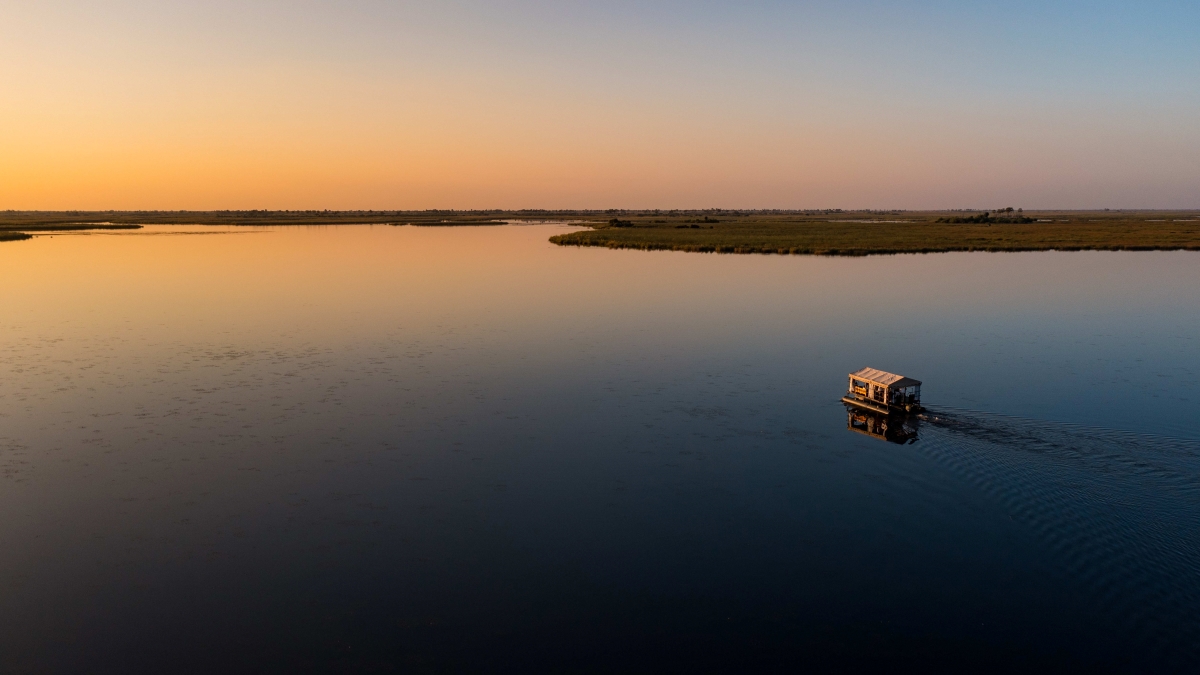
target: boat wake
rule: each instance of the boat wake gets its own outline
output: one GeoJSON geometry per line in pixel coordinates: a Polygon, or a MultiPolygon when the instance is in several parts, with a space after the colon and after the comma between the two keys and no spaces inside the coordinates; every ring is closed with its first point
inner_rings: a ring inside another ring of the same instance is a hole
{"type": "Polygon", "coordinates": [[[1031,527],[1056,553],[1066,576],[1081,585],[1085,593],[1135,642],[1138,664],[1183,670],[1200,662],[1200,514],[1200,442],[1174,439],[944,408],[921,415],[921,441],[912,447],[952,470],[1000,503],[1014,519],[1031,527]]]}

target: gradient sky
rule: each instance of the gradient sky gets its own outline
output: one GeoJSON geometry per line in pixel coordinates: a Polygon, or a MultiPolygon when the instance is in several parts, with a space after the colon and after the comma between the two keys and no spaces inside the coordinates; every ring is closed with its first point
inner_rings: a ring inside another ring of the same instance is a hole
{"type": "Polygon", "coordinates": [[[994,208],[1200,208],[1200,3],[1156,1],[678,2],[619,2],[147,1],[0,1],[0,209],[423,208],[994,208]]]}

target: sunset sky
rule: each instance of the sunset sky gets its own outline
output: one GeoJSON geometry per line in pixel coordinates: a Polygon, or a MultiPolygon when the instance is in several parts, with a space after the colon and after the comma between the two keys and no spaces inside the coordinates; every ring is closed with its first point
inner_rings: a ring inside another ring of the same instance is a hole
{"type": "Polygon", "coordinates": [[[817,208],[1200,208],[1200,2],[1168,1],[662,2],[438,2],[209,0],[205,2],[0,1],[0,209],[817,208]]]}

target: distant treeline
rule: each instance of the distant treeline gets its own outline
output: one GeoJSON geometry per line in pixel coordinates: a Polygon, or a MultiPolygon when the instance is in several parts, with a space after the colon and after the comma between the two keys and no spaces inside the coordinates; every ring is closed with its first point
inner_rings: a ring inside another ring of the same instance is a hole
{"type": "MultiPolygon", "coordinates": [[[[627,221],[634,217],[687,218],[694,222],[716,222],[717,217],[789,216],[826,216],[850,213],[841,209],[795,210],[665,209],[640,210],[620,209],[572,209],[462,210],[433,209],[416,211],[390,210],[244,210],[188,211],[111,210],[107,211],[0,211],[0,230],[30,229],[36,226],[122,224],[151,225],[160,224],[207,225],[320,225],[355,224],[430,225],[497,224],[512,220],[577,220],[600,223],[616,220],[627,221]]],[[[898,211],[866,211],[856,212],[877,215],[902,213],[898,211]]]]}
{"type": "Polygon", "coordinates": [[[999,223],[1022,224],[1035,222],[1035,219],[1024,216],[1022,209],[1014,209],[1010,207],[997,211],[997,216],[987,211],[973,216],[951,216],[938,218],[935,222],[946,223],[999,223]]]}
{"type": "MultiPolygon", "coordinates": [[[[930,211],[818,209],[710,209],[499,209],[465,210],[436,209],[415,211],[395,210],[268,210],[166,211],[133,210],[129,211],[0,211],[0,230],[31,230],[56,226],[81,226],[162,225],[166,224],[239,226],[371,224],[407,225],[465,225],[498,224],[513,220],[572,220],[601,225],[615,221],[639,227],[645,224],[708,224],[746,220],[791,220],[839,218],[877,219],[887,217],[957,223],[1033,222],[1019,209],[930,211]]],[[[1105,211],[1047,211],[1041,213],[1058,217],[1086,216],[1103,218],[1148,217],[1170,217],[1171,212],[1105,211]]]]}
{"type": "Polygon", "coordinates": [[[1011,217],[992,217],[987,213],[975,216],[958,216],[938,218],[936,222],[947,223],[995,223],[999,224],[1003,223],[1018,224],[1031,223],[1036,221],[1031,218],[1023,216],[1011,217]]]}

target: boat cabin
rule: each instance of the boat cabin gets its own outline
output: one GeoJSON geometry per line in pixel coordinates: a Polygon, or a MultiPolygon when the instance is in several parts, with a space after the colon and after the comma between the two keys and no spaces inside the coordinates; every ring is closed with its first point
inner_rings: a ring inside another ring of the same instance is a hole
{"type": "Polygon", "coordinates": [[[908,413],[921,411],[921,381],[872,368],[864,368],[849,375],[849,388],[847,394],[842,399],[845,403],[882,413],[908,413]]]}

